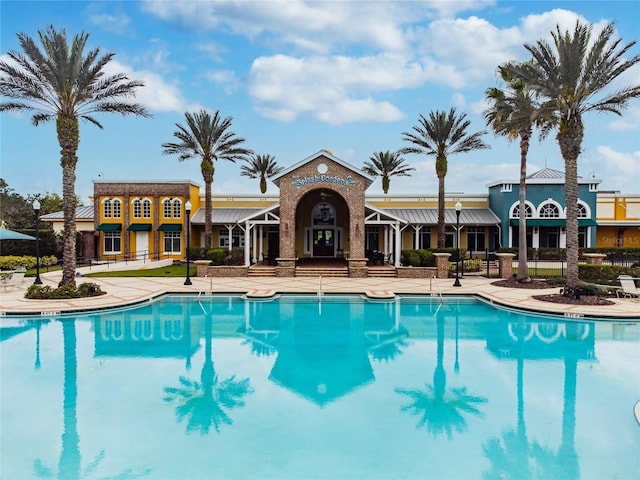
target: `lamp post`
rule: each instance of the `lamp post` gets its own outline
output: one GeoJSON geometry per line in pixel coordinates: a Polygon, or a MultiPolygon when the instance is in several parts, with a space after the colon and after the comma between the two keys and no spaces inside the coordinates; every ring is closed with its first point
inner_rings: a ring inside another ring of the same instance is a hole
{"type": "Polygon", "coordinates": [[[189,252],[190,240],[190,216],[192,205],[190,201],[187,201],[185,205],[186,219],[186,247],[187,269],[186,277],[184,285],[192,285],[190,277],[190,256],[189,252]]]}
{"type": "Polygon", "coordinates": [[[33,207],[35,215],[36,231],[36,275],[35,279],[33,283],[36,285],[41,285],[42,281],[40,277],[40,268],[39,259],[40,255],[39,246],[39,214],[41,205],[37,198],[33,201],[33,207]]]}
{"type": "Polygon", "coordinates": [[[459,278],[460,247],[459,246],[460,239],[459,230],[459,226],[460,214],[462,209],[462,205],[460,201],[455,204],[456,218],[456,246],[457,250],[456,267],[456,276],[455,281],[453,285],[455,287],[461,287],[461,284],[459,278]]]}

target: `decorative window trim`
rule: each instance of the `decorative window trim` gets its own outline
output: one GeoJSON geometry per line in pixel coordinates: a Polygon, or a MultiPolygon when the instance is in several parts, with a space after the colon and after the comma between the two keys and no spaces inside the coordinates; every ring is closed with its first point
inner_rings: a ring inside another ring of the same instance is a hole
{"type": "MultiPolygon", "coordinates": [[[[537,213],[536,209],[532,202],[525,200],[525,214],[530,213],[524,218],[534,218],[534,212],[537,213]]],[[[516,212],[518,212],[519,208],[519,201],[515,201],[510,208],[509,217],[511,219],[520,219],[519,215],[516,216],[516,212]]]]}
{"type": "Polygon", "coordinates": [[[501,185],[500,192],[512,192],[513,185],[509,183],[504,183],[501,185]]]}
{"type": "Polygon", "coordinates": [[[565,211],[561,205],[556,201],[552,199],[548,199],[539,205],[537,211],[538,218],[563,218],[564,213],[565,211]],[[550,206],[554,207],[557,214],[556,216],[543,215],[543,210],[545,210],[550,206]]]}

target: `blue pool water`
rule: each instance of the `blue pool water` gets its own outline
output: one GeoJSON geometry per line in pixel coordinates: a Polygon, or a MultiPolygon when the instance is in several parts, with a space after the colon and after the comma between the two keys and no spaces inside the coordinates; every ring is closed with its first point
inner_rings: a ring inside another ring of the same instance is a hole
{"type": "Polygon", "coordinates": [[[370,301],[357,296],[316,297],[286,296],[272,300],[247,300],[239,296],[167,297],[142,306],[93,314],[44,318],[1,318],[0,477],[4,479],[368,479],[638,479],[640,468],[640,428],[633,416],[633,404],[640,399],[640,322],[568,321],[498,309],[475,300],[410,297],[389,301],[370,301]]]}

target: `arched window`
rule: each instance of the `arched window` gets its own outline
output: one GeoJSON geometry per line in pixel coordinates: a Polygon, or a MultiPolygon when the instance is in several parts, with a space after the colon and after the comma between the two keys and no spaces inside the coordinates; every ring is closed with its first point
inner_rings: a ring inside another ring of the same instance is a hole
{"type": "Polygon", "coordinates": [[[171,218],[172,208],[172,204],[171,199],[164,199],[162,203],[163,203],[163,217],[166,218],[171,218]]]}
{"type": "MultiPolygon", "coordinates": [[[[514,218],[515,219],[520,218],[519,211],[519,202],[515,202],[511,207],[510,214],[510,218],[514,218]]],[[[530,202],[526,201],[525,202],[525,218],[529,218],[533,217],[533,206],[530,202]]]]}
{"type": "Polygon", "coordinates": [[[121,201],[118,199],[114,199],[113,202],[113,217],[116,218],[120,218],[121,216],[121,201]]]}
{"type": "Polygon", "coordinates": [[[314,206],[312,213],[312,224],[315,226],[321,225],[322,226],[331,226],[335,225],[335,217],[336,215],[335,208],[332,204],[325,202],[320,202],[314,206]]]}
{"type": "Polygon", "coordinates": [[[133,217],[136,218],[141,218],[141,200],[139,199],[134,199],[132,203],[133,205],[133,217]]]}
{"type": "Polygon", "coordinates": [[[544,203],[540,208],[540,212],[539,216],[542,218],[560,218],[560,211],[557,205],[550,203],[544,203]]]}
{"type": "Polygon", "coordinates": [[[173,217],[176,218],[180,218],[182,217],[181,210],[182,206],[182,202],[178,199],[173,200],[173,217]]]}
{"type": "Polygon", "coordinates": [[[578,203],[577,206],[577,217],[580,218],[589,218],[589,217],[586,206],[582,203],[578,203]]]}
{"type": "Polygon", "coordinates": [[[148,199],[144,199],[142,203],[143,203],[143,217],[146,218],[151,218],[151,201],[148,199]]]}
{"type": "Polygon", "coordinates": [[[103,200],[103,216],[106,218],[111,218],[112,216],[112,203],[110,199],[107,199],[103,200]]]}

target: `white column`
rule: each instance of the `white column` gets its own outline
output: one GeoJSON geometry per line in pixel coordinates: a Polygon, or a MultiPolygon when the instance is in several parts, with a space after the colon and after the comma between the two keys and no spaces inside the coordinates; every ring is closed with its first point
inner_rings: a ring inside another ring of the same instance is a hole
{"type": "Polygon", "coordinates": [[[559,238],[559,248],[566,248],[566,228],[562,227],[560,227],[559,238]]]}
{"type": "Polygon", "coordinates": [[[250,266],[250,232],[251,228],[249,222],[245,222],[244,237],[244,254],[245,266],[250,266]]]}
{"type": "Polygon", "coordinates": [[[423,248],[425,246],[421,246],[419,242],[420,238],[420,233],[422,226],[420,225],[415,225],[412,227],[414,230],[414,244],[416,249],[423,248]]]}
{"type": "Polygon", "coordinates": [[[399,222],[396,222],[394,226],[396,231],[395,242],[395,248],[393,253],[394,255],[394,266],[399,267],[400,265],[401,247],[402,249],[401,242],[401,230],[399,222]]]}
{"type": "Polygon", "coordinates": [[[252,259],[253,263],[257,263],[257,230],[253,224],[252,229],[253,233],[252,238],[252,249],[253,255],[252,259]]]}
{"type": "Polygon", "coordinates": [[[232,250],[233,236],[232,238],[233,229],[234,225],[231,225],[227,224],[226,226],[228,230],[228,250],[230,254],[232,250]]]}
{"type": "Polygon", "coordinates": [[[386,256],[388,253],[388,244],[389,230],[389,226],[385,224],[383,232],[383,254],[386,256]]]}
{"type": "Polygon", "coordinates": [[[539,248],[539,227],[537,226],[535,227],[533,227],[532,238],[532,248],[539,248]]]}
{"type": "Polygon", "coordinates": [[[263,249],[264,239],[264,232],[263,225],[259,225],[259,250],[258,254],[260,259],[264,259],[263,249]]]}

